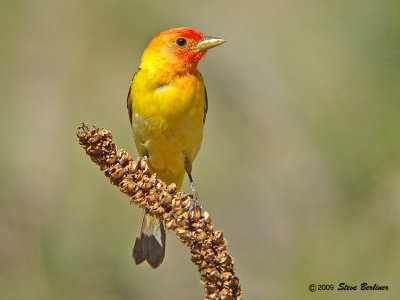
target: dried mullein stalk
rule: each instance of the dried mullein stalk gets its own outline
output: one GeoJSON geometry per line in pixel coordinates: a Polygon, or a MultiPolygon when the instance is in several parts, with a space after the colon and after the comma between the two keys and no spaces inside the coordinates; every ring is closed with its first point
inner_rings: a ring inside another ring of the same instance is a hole
{"type": "Polygon", "coordinates": [[[190,211],[192,196],[177,190],[175,183],[168,185],[159,179],[155,174],[151,174],[145,159],[137,162],[125,151],[117,148],[113,142],[111,132],[102,128],[90,127],[86,124],[82,124],[76,133],[80,144],[92,161],[99,165],[101,169],[110,180],[112,184],[118,186],[121,191],[131,197],[131,202],[136,204],[145,209],[146,213],[150,214],[164,220],[167,229],[174,230],[179,239],[190,248],[192,260],[201,275],[201,281],[205,288],[205,299],[241,299],[242,295],[239,279],[235,275],[233,259],[226,250],[226,242],[221,231],[215,229],[208,213],[198,208],[190,211]]]}

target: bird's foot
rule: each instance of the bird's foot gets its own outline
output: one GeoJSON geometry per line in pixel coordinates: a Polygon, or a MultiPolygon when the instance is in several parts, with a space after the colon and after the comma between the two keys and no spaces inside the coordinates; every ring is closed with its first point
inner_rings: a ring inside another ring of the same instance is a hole
{"type": "Polygon", "coordinates": [[[139,157],[136,159],[136,163],[138,166],[143,159],[147,164],[148,162],[148,158],[145,154],[145,156],[141,157],[143,158],[139,157]]]}
{"type": "Polygon", "coordinates": [[[140,168],[138,169],[140,169],[141,165],[142,164],[140,164],[142,160],[146,162],[147,165],[148,163],[148,158],[145,154],[145,156],[141,157],[143,158],[139,157],[137,158],[135,162],[136,162],[136,169],[140,168]]]}
{"type": "Polygon", "coordinates": [[[202,209],[199,203],[199,195],[195,187],[193,181],[191,184],[192,189],[192,193],[190,194],[192,197],[193,198],[192,201],[190,208],[191,211],[196,210],[202,209]]]}

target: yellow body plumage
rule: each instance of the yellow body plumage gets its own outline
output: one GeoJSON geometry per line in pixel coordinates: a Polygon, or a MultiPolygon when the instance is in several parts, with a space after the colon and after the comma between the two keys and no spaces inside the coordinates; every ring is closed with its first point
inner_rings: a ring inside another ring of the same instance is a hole
{"type": "MultiPolygon", "coordinates": [[[[222,39],[206,37],[197,30],[188,28],[174,28],[161,33],[154,38],[144,52],[139,69],[132,80],[127,100],[127,106],[137,149],[141,157],[147,156],[150,170],[167,183],[176,183],[177,187],[181,188],[185,174],[187,172],[194,188],[191,173],[192,164],[198,153],[202,141],[204,124],[208,106],[206,92],[203,79],[197,68],[198,61],[203,57],[208,49],[223,43],[222,39]]],[[[165,248],[165,235],[164,224],[157,219],[145,215],[133,250],[133,257],[137,265],[145,260],[154,268],[159,266],[164,258],[165,248]]]]}
{"type": "Polygon", "coordinates": [[[136,145],[140,156],[148,155],[150,169],[167,183],[175,182],[180,189],[186,170],[186,163],[190,167],[200,148],[203,134],[203,124],[206,102],[204,83],[200,73],[187,75],[173,78],[166,83],[161,76],[155,76],[145,69],[140,69],[132,80],[130,97],[132,112],[132,127],[136,145]]]}

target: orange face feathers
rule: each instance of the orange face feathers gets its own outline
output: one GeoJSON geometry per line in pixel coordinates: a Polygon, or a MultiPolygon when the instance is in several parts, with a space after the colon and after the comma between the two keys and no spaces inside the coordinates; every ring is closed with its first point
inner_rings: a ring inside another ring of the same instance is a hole
{"type": "Polygon", "coordinates": [[[202,33],[195,29],[182,27],[177,28],[172,28],[158,34],[150,43],[143,54],[141,68],[155,68],[170,73],[195,72],[199,61],[206,53],[209,48],[214,47],[225,42],[222,39],[206,37],[202,33]]]}

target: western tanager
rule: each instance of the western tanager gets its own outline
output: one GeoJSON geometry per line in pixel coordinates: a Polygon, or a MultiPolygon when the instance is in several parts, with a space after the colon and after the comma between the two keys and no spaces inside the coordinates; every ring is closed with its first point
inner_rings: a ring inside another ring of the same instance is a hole
{"type": "MultiPolygon", "coordinates": [[[[207,50],[225,42],[223,39],[205,36],[196,29],[180,27],[167,30],[157,35],[144,51],[139,69],[133,77],[127,99],[127,106],[136,146],[140,156],[148,158],[150,170],[168,184],[175,183],[180,189],[186,172],[192,185],[195,206],[197,205],[198,197],[191,174],[192,164],[200,148],[208,106],[207,94],[202,76],[197,67],[199,60],[206,54],[207,50]]],[[[146,260],[154,269],[162,263],[165,253],[165,231],[163,222],[148,215],[144,215],[132,254],[137,265],[146,260]]]]}

